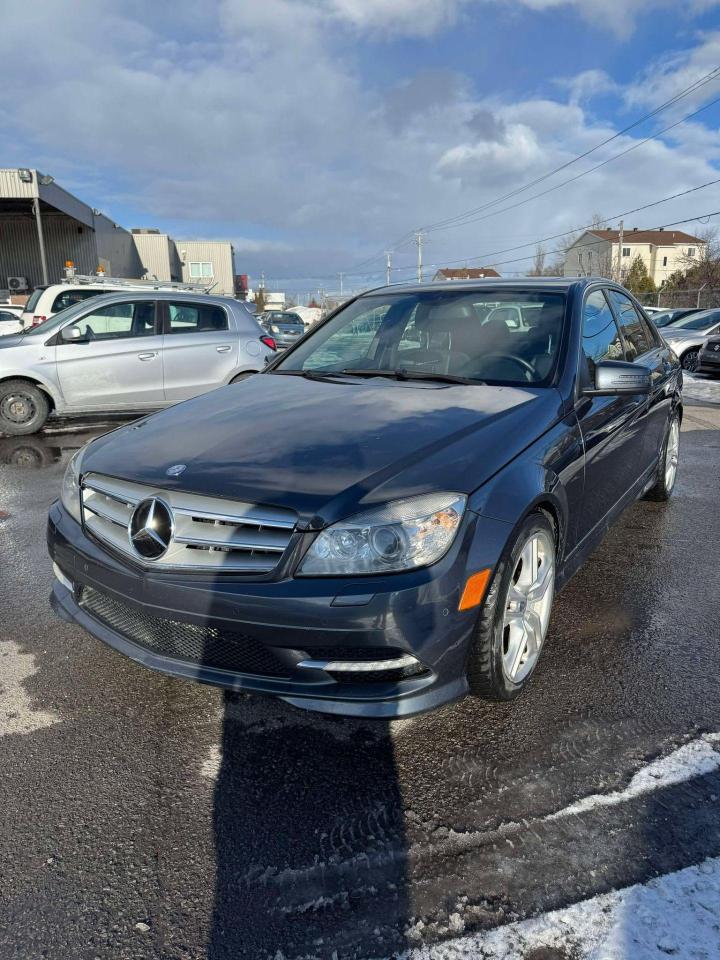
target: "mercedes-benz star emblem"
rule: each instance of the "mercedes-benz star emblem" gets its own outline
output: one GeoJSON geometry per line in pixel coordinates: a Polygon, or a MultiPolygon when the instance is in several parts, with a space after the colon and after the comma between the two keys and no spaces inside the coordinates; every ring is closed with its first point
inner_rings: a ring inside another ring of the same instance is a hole
{"type": "Polygon", "coordinates": [[[181,475],[188,467],[184,464],[177,464],[169,467],[166,471],[166,475],[169,477],[177,477],[181,475]]]}
{"type": "Polygon", "coordinates": [[[131,544],[138,555],[147,560],[157,560],[166,553],[171,543],[174,529],[174,522],[171,510],[163,500],[154,497],[141,501],[132,514],[129,525],[129,536],[131,544]]]}

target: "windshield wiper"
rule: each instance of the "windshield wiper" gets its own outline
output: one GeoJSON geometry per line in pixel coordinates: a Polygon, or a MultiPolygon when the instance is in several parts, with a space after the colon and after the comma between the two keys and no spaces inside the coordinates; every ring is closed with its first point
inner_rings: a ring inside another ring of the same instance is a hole
{"type": "Polygon", "coordinates": [[[347,368],[342,370],[342,374],[363,377],[382,377],[396,379],[401,381],[422,380],[454,384],[475,385],[482,385],[483,381],[440,372],[418,371],[403,369],[388,370],[382,369],[357,369],[347,368]]]}
{"type": "Polygon", "coordinates": [[[330,377],[341,375],[339,371],[301,370],[285,370],[279,369],[267,371],[270,374],[276,375],[297,376],[310,380],[324,380],[330,377]]]}

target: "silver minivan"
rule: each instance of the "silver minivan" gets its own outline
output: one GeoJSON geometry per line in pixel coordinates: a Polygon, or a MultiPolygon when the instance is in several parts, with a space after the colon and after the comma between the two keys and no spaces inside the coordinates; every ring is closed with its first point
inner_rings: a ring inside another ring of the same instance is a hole
{"type": "Polygon", "coordinates": [[[68,308],[34,329],[0,338],[0,433],[23,435],[40,431],[50,414],[65,416],[113,412],[144,412],[155,410],[243,378],[262,369],[276,345],[242,303],[231,298],[157,290],[144,292],[109,293],[68,308]]]}

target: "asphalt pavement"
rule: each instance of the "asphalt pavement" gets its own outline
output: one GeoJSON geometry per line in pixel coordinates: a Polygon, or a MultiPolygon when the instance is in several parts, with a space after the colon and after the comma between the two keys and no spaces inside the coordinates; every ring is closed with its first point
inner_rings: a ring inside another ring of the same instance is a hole
{"type": "Polygon", "coordinates": [[[644,790],[628,789],[655,762],[720,730],[720,562],[720,385],[690,384],[682,435],[678,485],[670,505],[641,502],[631,507],[556,601],[546,649],[528,694],[509,705],[470,700],[410,720],[384,723],[323,718],[260,697],[240,696],[151,673],[53,616],[47,601],[52,576],[44,544],[45,518],[71,453],[108,424],[57,424],[37,437],[0,441],[0,957],[177,960],[253,958],[378,958],[551,910],[720,856],[720,774],[713,764],[644,790]]]}

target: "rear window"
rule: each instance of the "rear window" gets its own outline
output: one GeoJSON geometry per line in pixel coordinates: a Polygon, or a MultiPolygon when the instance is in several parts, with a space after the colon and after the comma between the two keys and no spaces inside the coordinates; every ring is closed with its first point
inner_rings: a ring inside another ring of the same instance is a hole
{"type": "Polygon", "coordinates": [[[57,295],[53,303],[51,310],[53,314],[81,302],[109,291],[106,289],[100,290],[94,289],[72,288],[63,291],[57,295]]]}
{"type": "Polygon", "coordinates": [[[25,311],[33,311],[46,287],[37,287],[33,292],[27,301],[25,307],[25,311]]]}

